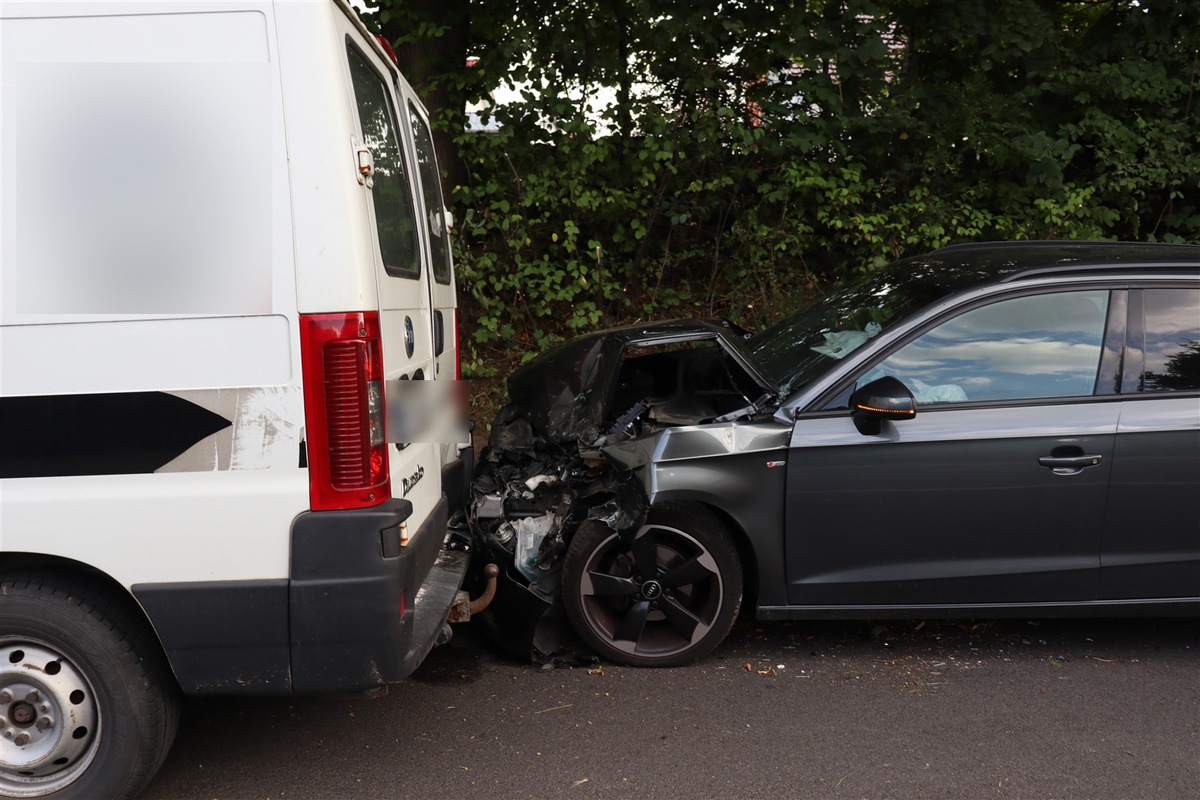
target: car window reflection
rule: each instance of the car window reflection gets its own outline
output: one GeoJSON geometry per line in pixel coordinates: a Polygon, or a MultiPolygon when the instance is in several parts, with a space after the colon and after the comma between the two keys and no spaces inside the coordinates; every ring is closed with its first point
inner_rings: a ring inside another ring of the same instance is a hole
{"type": "Polygon", "coordinates": [[[1100,358],[1108,301],[1107,291],[1083,291],[1014,298],[965,312],[906,345],[861,379],[860,385],[883,374],[895,376],[908,386],[920,404],[1091,395],[1095,382],[1100,358]]]}
{"type": "Polygon", "coordinates": [[[1180,289],[1147,290],[1144,294],[1145,344],[1145,369],[1139,390],[1148,392],[1200,390],[1200,292],[1180,289]]]}

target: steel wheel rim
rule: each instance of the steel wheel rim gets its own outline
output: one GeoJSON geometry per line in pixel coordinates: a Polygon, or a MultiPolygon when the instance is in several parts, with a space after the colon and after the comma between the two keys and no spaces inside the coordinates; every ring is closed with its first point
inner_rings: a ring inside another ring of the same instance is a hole
{"type": "Polygon", "coordinates": [[[591,631],[619,652],[638,657],[667,658],[686,651],[702,640],[715,625],[723,604],[724,588],[719,568],[711,552],[692,535],[671,526],[644,524],[628,546],[615,531],[593,549],[583,567],[578,592],[582,613],[591,631]]]}
{"type": "Polygon", "coordinates": [[[80,669],[65,656],[49,645],[33,639],[9,637],[0,641],[0,761],[0,794],[12,797],[39,797],[59,791],[83,775],[95,759],[101,738],[101,716],[94,688],[80,669]]]}

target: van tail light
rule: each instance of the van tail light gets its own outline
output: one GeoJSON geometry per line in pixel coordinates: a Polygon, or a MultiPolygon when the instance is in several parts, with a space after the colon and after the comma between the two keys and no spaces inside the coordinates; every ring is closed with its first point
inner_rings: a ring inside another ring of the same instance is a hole
{"type": "Polygon", "coordinates": [[[383,365],[379,318],[375,311],[340,314],[302,315],[300,319],[302,363],[311,508],[315,511],[364,507],[381,503],[391,495],[384,421],[383,365]]]}

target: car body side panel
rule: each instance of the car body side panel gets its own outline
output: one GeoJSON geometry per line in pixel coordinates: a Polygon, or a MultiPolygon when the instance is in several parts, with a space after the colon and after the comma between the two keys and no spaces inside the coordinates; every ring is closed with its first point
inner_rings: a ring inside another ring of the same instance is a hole
{"type": "MultiPolygon", "coordinates": [[[[919,258],[894,268],[922,272],[924,298],[901,318],[863,326],[866,340],[792,387],[786,361],[803,346],[827,356],[810,331],[788,329],[761,345],[732,325],[690,319],[611,329],[568,340],[522,366],[508,380],[510,404],[498,416],[484,470],[475,483],[478,534],[500,559],[515,558],[507,523],[548,515],[554,503],[604,476],[611,498],[591,511],[617,504],[629,519],[637,516],[629,481],[644,504],[695,503],[716,511],[736,537],[759,618],[817,618],[1191,614],[1200,604],[1200,540],[1195,527],[1200,485],[1200,423],[1193,385],[1177,389],[1185,396],[1148,401],[1119,394],[1145,370],[1125,340],[1142,325],[1126,312],[1134,288],[1177,288],[1189,280],[1172,259],[1191,264],[1199,250],[1097,245],[1060,247],[1044,245],[952,250],[954,264],[919,258]],[[879,434],[864,435],[848,408],[850,393],[887,359],[905,355],[916,383],[954,369],[954,381],[925,381],[914,419],[882,421],[879,434]],[[733,407],[680,402],[679,397],[723,393],[746,405],[733,407]],[[1169,464],[1143,474],[1151,453],[1166,454],[1169,464]],[[960,385],[990,386],[968,400],[960,385]],[[1051,310],[1036,302],[1043,294],[1060,296],[1051,310]],[[927,349],[900,352],[928,333],[927,349]],[[685,342],[714,342],[716,347],[675,348],[685,342]],[[1167,266],[1140,269],[1134,256],[1167,266]],[[963,330],[942,330],[942,323],[961,319],[963,330]],[[1019,280],[1023,267],[1045,275],[1019,280]],[[1074,254],[1099,262],[1095,268],[1080,264],[1074,254]]],[[[559,579],[548,570],[572,545],[575,528],[552,521],[536,563],[551,579],[532,578],[526,596],[538,599],[534,624],[556,600],[559,579]]],[[[810,320],[801,313],[796,320],[840,330],[842,316],[810,320]]],[[[883,274],[876,298],[887,298],[899,285],[883,274]]],[[[608,523],[624,531],[638,523],[608,523]]]]}
{"type": "Polygon", "coordinates": [[[759,604],[773,605],[785,602],[783,562],[779,556],[783,548],[783,507],[786,449],[792,426],[771,420],[763,422],[737,422],[670,428],[654,436],[610,446],[603,451],[612,460],[635,470],[642,480],[651,505],[671,501],[698,502],[727,513],[746,538],[755,555],[759,580],[757,591],[759,604]]]}
{"type": "Polygon", "coordinates": [[[1101,559],[1102,599],[1158,597],[1200,597],[1200,397],[1149,395],[1124,401],[1117,435],[1101,559]]]}

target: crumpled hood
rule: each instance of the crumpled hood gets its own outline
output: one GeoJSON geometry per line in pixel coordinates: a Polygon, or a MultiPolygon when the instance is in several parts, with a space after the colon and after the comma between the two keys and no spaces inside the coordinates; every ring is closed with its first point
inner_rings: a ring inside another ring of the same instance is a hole
{"type": "Polygon", "coordinates": [[[602,427],[611,414],[614,391],[620,376],[627,348],[633,346],[666,345],[683,342],[713,340],[767,393],[777,393],[778,389],[743,346],[744,334],[725,321],[692,319],[669,321],[611,329],[578,337],[548,350],[514,372],[507,382],[510,400],[538,433],[549,441],[560,445],[585,443],[593,445],[602,435],[602,427]]]}

